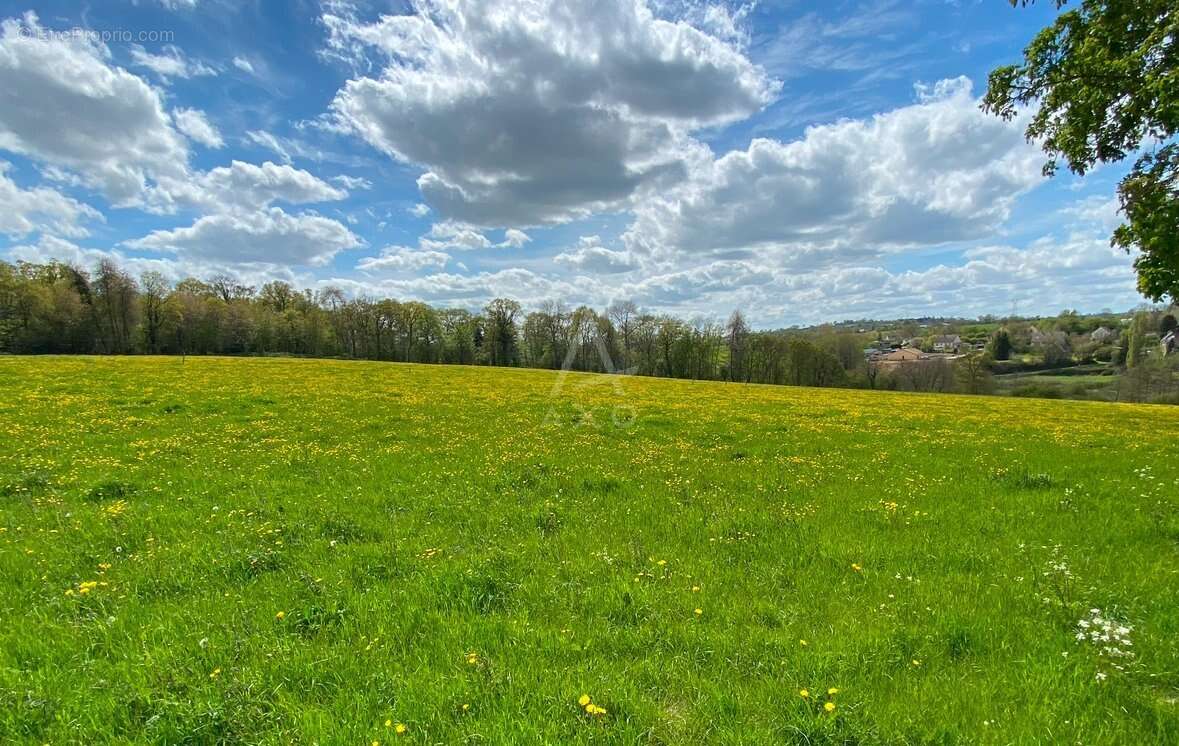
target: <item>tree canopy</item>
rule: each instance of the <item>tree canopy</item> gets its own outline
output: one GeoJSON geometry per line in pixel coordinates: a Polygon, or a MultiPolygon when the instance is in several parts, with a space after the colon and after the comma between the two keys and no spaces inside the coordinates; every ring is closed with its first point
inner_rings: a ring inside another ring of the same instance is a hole
{"type": "MultiPolygon", "coordinates": [[[[1179,149],[1173,141],[1179,129],[1179,5],[1173,0],[1085,0],[1077,7],[1065,11],[1026,46],[1022,63],[992,70],[982,108],[1009,120],[1025,107],[1036,107],[1026,130],[1027,138],[1039,142],[1048,156],[1044,174],[1053,175],[1062,159],[1073,172],[1082,175],[1099,163],[1118,162],[1138,152],[1134,165],[1117,190],[1125,223],[1115,231],[1110,243],[1129,251],[1139,251],[1135,264],[1140,292],[1153,300],[1179,300],[1179,149]]],[[[1029,5],[1028,0],[1011,0],[1012,5],[1029,5]]],[[[1058,7],[1066,6],[1066,0],[1055,0],[1058,7]]]]}

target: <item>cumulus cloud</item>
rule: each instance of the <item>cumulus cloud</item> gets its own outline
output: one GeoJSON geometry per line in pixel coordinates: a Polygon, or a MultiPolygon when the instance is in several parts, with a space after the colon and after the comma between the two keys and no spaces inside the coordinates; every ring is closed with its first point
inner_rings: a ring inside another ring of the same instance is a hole
{"type": "Polygon", "coordinates": [[[826,243],[833,247],[901,248],[986,237],[1006,220],[1015,198],[1040,182],[1042,155],[1023,139],[1020,122],[1004,122],[979,111],[968,80],[962,78],[919,89],[918,103],[868,118],[809,128],[801,139],[789,143],[757,138],[746,149],[731,152],[697,169],[681,186],[646,201],[637,209],[637,219],[625,237],[629,246],[649,253],[710,252],[770,246],[807,248],[826,243]]]}
{"type": "Polygon", "coordinates": [[[0,147],[77,174],[84,183],[100,190],[118,207],[142,205],[148,184],[164,175],[182,179],[187,168],[188,154],[183,137],[172,127],[159,93],[137,76],[108,64],[109,49],[83,36],[58,36],[45,34],[35,14],[28,13],[21,19],[7,19],[0,26],[0,147]]]}
{"type": "Polygon", "coordinates": [[[503,241],[496,245],[500,247],[521,248],[532,239],[528,234],[518,229],[510,228],[505,231],[503,241]]]}
{"type": "Polygon", "coordinates": [[[34,232],[47,232],[69,237],[83,237],[89,234],[84,223],[102,220],[102,216],[98,211],[51,188],[41,187],[21,189],[7,174],[12,165],[0,160],[0,232],[14,238],[19,238],[34,232]]]}
{"type": "Polygon", "coordinates": [[[567,281],[548,277],[524,268],[511,268],[499,271],[468,274],[443,272],[405,279],[389,279],[376,282],[333,279],[332,283],[356,293],[413,299],[444,306],[475,308],[496,297],[507,297],[519,299],[526,304],[535,303],[544,298],[561,298],[571,303],[600,303],[604,298],[595,286],[582,282],[567,281]]]}
{"type": "Polygon", "coordinates": [[[837,263],[796,273],[759,259],[705,261],[698,265],[637,278],[617,286],[616,292],[649,308],[719,318],[727,308],[744,308],[752,322],[767,327],[860,318],[891,318],[928,315],[974,315],[1010,309],[1013,302],[1021,313],[1046,314],[1077,306],[1079,299],[1092,307],[1127,307],[1139,302],[1129,256],[1109,246],[1107,235],[1101,231],[1042,237],[1025,247],[990,245],[964,250],[960,260],[918,270],[893,271],[877,263],[837,263]]]}
{"type": "Polygon", "coordinates": [[[686,22],[658,19],[642,1],[618,0],[570,6],[549,0],[461,0],[453,3],[423,2],[409,15],[387,15],[368,25],[345,13],[326,13],[321,20],[329,32],[328,54],[343,58],[362,69],[372,64],[365,55],[374,50],[385,66],[379,77],[358,76],[341,87],[331,105],[330,126],[353,133],[394,158],[427,169],[417,181],[426,203],[448,218],[480,226],[528,225],[558,222],[625,205],[641,189],[681,178],[690,157],[699,157],[703,148],[688,136],[692,130],[737,121],[769,102],[777,87],[733,45],[686,22]]]}
{"type": "Polygon", "coordinates": [[[422,248],[432,250],[456,250],[465,251],[496,248],[521,248],[532,238],[523,231],[515,228],[506,230],[502,241],[495,243],[480,231],[468,225],[451,221],[445,221],[431,226],[431,230],[418,241],[422,248]]]}
{"type": "Polygon", "coordinates": [[[166,182],[165,187],[169,197],[177,203],[188,206],[196,206],[219,211],[246,211],[266,207],[277,200],[291,204],[303,204],[342,200],[348,196],[347,191],[331,185],[308,172],[285,164],[280,165],[267,161],[260,165],[234,160],[227,166],[218,167],[202,173],[192,175],[183,183],[166,182]]]}
{"type": "Polygon", "coordinates": [[[601,245],[600,238],[595,235],[580,237],[578,247],[559,253],[554,257],[554,261],[580,271],[595,274],[610,274],[632,271],[640,265],[627,251],[611,250],[601,245]]]}
{"type": "Polygon", "coordinates": [[[173,45],[165,45],[162,49],[162,54],[152,54],[140,45],[132,45],[131,50],[132,65],[149,69],[166,83],[172,78],[179,78],[186,79],[196,77],[217,75],[217,70],[201,62],[188,59],[181,49],[173,45]]]}
{"type": "Polygon", "coordinates": [[[295,274],[290,268],[276,265],[243,265],[169,255],[158,257],[138,256],[117,250],[107,250],[80,246],[70,241],[43,235],[36,243],[13,246],[6,251],[9,259],[40,263],[54,260],[89,269],[105,258],[111,260],[136,277],[148,271],[159,272],[169,281],[174,283],[189,277],[208,277],[221,274],[233,276],[244,284],[258,286],[272,280],[281,280],[297,284],[310,284],[312,280],[308,276],[295,274]]]}
{"type": "Polygon", "coordinates": [[[157,230],[144,237],[125,243],[129,248],[177,252],[190,256],[244,264],[323,265],[340,251],[362,246],[363,242],[340,222],[310,213],[291,215],[276,207],[256,211],[208,215],[200,218],[190,226],[169,230],[157,230]]]}
{"type": "Polygon", "coordinates": [[[390,246],[383,249],[378,256],[362,258],[357,265],[358,269],[367,271],[386,270],[400,270],[417,271],[430,268],[439,269],[443,268],[450,259],[449,255],[443,252],[431,250],[417,249],[401,246],[390,246]]]}
{"type": "Polygon", "coordinates": [[[208,119],[204,112],[196,109],[179,108],[173,111],[173,119],[177,129],[191,140],[214,149],[223,147],[224,142],[218,130],[208,119]]]}
{"type": "Polygon", "coordinates": [[[428,233],[419,240],[422,248],[433,250],[468,250],[487,249],[492,247],[492,241],[480,232],[468,226],[459,223],[449,222],[435,223],[428,233]]]}

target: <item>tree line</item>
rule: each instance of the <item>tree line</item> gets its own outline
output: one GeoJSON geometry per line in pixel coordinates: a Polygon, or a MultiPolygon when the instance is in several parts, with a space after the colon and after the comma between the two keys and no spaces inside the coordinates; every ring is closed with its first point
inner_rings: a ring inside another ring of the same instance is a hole
{"type": "Polygon", "coordinates": [[[855,340],[827,346],[795,333],[752,331],[739,311],[725,325],[642,312],[633,302],[617,302],[600,312],[587,306],[572,308],[553,300],[526,314],[518,301],[497,297],[477,312],[385,298],[348,298],[339,288],[301,289],[279,280],[255,288],[223,274],[204,280],[189,277],[173,285],[157,272],[146,272],[137,279],[108,259],[89,271],[60,262],[0,264],[0,352],[27,354],[172,354],[287,355],[430,363],[532,367],[597,372],[625,372],[649,376],[815,386],[850,386],[861,354],[855,340]]]}
{"type": "Polygon", "coordinates": [[[766,331],[751,329],[739,310],[722,323],[645,312],[629,301],[615,302],[602,311],[548,300],[529,313],[514,299],[496,298],[477,311],[386,298],[348,297],[339,288],[301,289],[281,280],[250,287],[227,275],[169,283],[160,273],[146,272],[136,278],[108,259],[89,270],[59,262],[0,262],[0,353],[45,354],[283,355],[444,364],[511,366],[751,383],[981,394],[996,393],[994,374],[1107,360],[1109,372],[1135,373],[1126,399],[1165,402],[1177,398],[1179,354],[1164,358],[1155,352],[1161,336],[1175,325],[1173,314],[1139,313],[1127,330],[1099,343],[1088,334],[1101,323],[1118,329],[1117,316],[1082,317],[1071,311],[1047,321],[981,319],[977,322],[893,322],[884,331],[876,323],[766,331]],[[867,353],[884,346],[919,344],[930,349],[936,332],[961,331],[967,353],[896,365],[878,364],[867,353]]]}

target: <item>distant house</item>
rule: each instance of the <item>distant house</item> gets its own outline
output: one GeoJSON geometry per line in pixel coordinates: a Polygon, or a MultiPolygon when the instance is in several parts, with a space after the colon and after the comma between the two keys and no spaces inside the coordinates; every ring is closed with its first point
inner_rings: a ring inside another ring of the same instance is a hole
{"type": "Polygon", "coordinates": [[[1069,345],[1069,337],[1065,332],[1057,330],[1045,332],[1035,327],[1032,327],[1030,338],[1034,346],[1042,347],[1051,345],[1068,349],[1069,345]]]}
{"type": "Polygon", "coordinates": [[[1115,335],[1113,331],[1105,326],[1101,326],[1090,334],[1091,341],[1101,344],[1107,343],[1113,339],[1115,335]]]}
{"type": "Polygon", "coordinates": [[[1161,349],[1164,356],[1179,352],[1179,331],[1173,330],[1162,338],[1161,343],[1161,349]]]}
{"type": "Polygon", "coordinates": [[[900,363],[901,362],[910,362],[923,359],[926,355],[921,350],[911,347],[905,347],[893,351],[881,358],[883,361],[900,363]]]}
{"type": "Polygon", "coordinates": [[[947,353],[949,352],[958,353],[962,345],[962,341],[960,335],[940,335],[933,338],[933,351],[947,353]]]}

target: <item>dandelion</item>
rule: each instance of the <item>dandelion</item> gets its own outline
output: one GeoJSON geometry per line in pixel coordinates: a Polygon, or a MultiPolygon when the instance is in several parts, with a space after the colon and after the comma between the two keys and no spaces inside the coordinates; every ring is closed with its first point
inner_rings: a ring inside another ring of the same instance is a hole
{"type": "Polygon", "coordinates": [[[591,697],[587,694],[583,694],[578,700],[579,706],[584,707],[591,703],[591,697]]]}
{"type": "Polygon", "coordinates": [[[402,723],[397,723],[394,728],[395,733],[399,735],[404,735],[407,731],[407,726],[402,723]]]}
{"type": "Polygon", "coordinates": [[[857,573],[862,571],[862,566],[856,563],[852,563],[851,568],[857,573]]]}
{"type": "Polygon", "coordinates": [[[285,617],[285,612],[283,611],[278,611],[275,616],[275,620],[282,621],[285,617]]]}
{"type": "Polygon", "coordinates": [[[799,690],[799,694],[801,698],[805,699],[809,698],[810,694],[807,689],[804,688],[799,690]]]}
{"type": "Polygon", "coordinates": [[[835,711],[836,707],[835,703],[830,701],[825,703],[823,707],[826,712],[830,713],[835,711]]]}
{"type": "Polygon", "coordinates": [[[700,608],[694,608],[694,613],[698,616],[702,615],[704,611],[700,608]]]}
{"type": "Polygon", "coordinates": [[[209,675],[209,679],[216,679],[219,675],[222,670],[218,667],[213,670],[209,675]]]}
{"type": "Polygon", "coordinates": [[[691,589],[692,592],[697,593],[701,591],[700,586],[693,586],[691,589]]]}
{"type": "Polygon", "coordinates": [[[918,667],[921,665],[921,661],[917,659],[912,659],[911,663],[914,667],[918,667]]]}
{"type": "Polygon", "coordinates": [[[839,690],[834,687],[832,687],[827,690],[828,695],[833,696],[837,694],[839,690]]]}
{"type": "Polygon", "coordinates": [[[391,728],[393,724],[391,719],[387,719],[384,723],[385,728],[391,728]]]}

